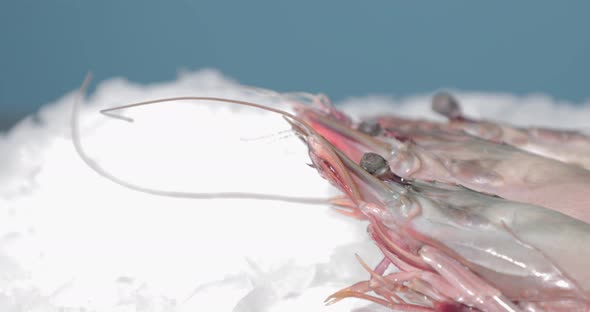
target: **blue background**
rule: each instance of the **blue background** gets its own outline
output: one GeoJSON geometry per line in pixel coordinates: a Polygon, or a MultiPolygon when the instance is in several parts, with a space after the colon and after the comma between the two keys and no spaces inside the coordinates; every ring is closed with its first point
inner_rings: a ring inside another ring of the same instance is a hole
{"type": "Polygon", "coordinates": [[[349,96],[382,93],[402,96],[446,87],[468,90],[498,91],[520,94],[544,92],[558,99],[580,103],[589,97],[590,47],[590,1],[233,1],[93,1],[57,0],[53,1],[1,0],[0,9],[0,130],[6,130],[18,120],[44,104],[78,87],[87,71],[93,70],[95,82],[114,76],[124,76],[139,83],[175,79],[178,69],[216,68],[243,83],[283,91],[292,90],[323,91],[336,100],[349,96]]]}

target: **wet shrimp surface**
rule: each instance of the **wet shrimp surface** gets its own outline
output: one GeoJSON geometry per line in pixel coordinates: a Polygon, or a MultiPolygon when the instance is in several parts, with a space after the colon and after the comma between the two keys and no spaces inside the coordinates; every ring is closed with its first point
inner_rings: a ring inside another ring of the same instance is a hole
{"type": "MultiPolygon", "coordinates": [[[[332,117],[335,108],[298,107],[298,116],[330,143],[324,148],[336,150],[336,155],[322,159],[337,175],[323,176],[345,191],[350,201],[345,207],[369,219],[368,232],[383,253],[383,260],[373,268],[359,259],[370,275],[370,279],[345,288],[328,298],[330,303],[349,297],[363,298],[399,311],[590,311],[590,274],[586,264],[590,259],[590,249],[586,247],[590,241],[590,196],[587,187],[590,183],[590,174],[583,160],[590,156],[590,138],[581,133],[568,130],[525,128],[470,118],[463,113],[458,100],[451,93],[441,92],[432,98],[432,109],[448,118],[448,122],[406,118],[393,115],[370,116],[357,122],[342,123],[342,113],[332,117]],[[569,152],[566,158],[560,151],[562,147],[569,152]],[[560,138],[561,144],[557,146],[555,138],[560,138]]],[[[313,147],[309,152],[314,155],[318,147],[313,147]]]]}

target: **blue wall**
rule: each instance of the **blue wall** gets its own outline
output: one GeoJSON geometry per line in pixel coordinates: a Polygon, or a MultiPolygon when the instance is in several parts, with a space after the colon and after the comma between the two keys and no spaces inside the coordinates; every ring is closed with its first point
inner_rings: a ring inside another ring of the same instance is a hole
{"type": "Polygon", "coordinates": [[[136,1],[114,0],[89,1],[61,0],[47,1],[1,0],[0,9],[0,129],[5,129],[40,106],[77,87],[87,71],[92,70],[97,81],[114,76],[124,76],[140,83],[174,79],[178,69],[216,68],[244,83],[279,90],[323,91],[336,100],[349,96],[382,93],[404,95],[447,87],[471,90],[502,91],[520,94],[543,91],[559,99],[580,102],[589,97],[590,49],[590,1],[584,1],[296,1],[136,1]]]}

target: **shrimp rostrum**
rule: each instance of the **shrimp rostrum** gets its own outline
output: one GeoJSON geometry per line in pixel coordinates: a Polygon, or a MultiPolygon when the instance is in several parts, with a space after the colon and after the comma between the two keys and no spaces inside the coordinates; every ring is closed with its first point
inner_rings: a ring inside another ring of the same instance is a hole
{"type": "MultiPolygon", "coordinates": [[[[590,249],[584,248],[590,241],[590,225],[560,212],[526,203],[518,203],[451,184],[402,178],[391,170],[387,159],[378,154],[364,150],[359,159],[346,154],[359,150],[338,148],[317,129],[322,123],[312,125],[303,117],[248,102],[228,101],[237,105],[251,106],[281,114],[307,146],[313,166],[321,176],[343,192],[344,196],[334,202],[343,207],[345,211],[369,220],[368,232],[383,254],[383,259],[373,268],[359,260],[369,273],[370,278],[345,288],[328,297],[326,302],[331,304],[348,297],[363,298],[398,311],[587,311],[590,307],[590,272],[586,264],[590,256],[590,249]]],[[[337,122],[344,124],[351,123],[344,115],[335,115],[337,122]]]]}

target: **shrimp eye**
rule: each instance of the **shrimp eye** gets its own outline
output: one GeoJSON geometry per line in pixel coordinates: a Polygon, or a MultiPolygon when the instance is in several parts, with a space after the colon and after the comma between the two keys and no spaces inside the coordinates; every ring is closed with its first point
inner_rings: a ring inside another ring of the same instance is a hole
{"type": "Polygon", "coordinates": [[[461,117],[462,113],[461,114],[461,109],[458,102],[455,97],[451,94],[447,92],[442,91],[437,93],[433,96],[431,106],[434,111],[448,118],[456,118],[461,117]]]}
{"type": "Polygon", "coordinates": [[[371,136],[375,136],[379,135],[381,131],[381,127],[379,123],[376,121],[363,121],[358,125],[358,129],[359,131],[371,136]]]}
{"type": "Polygon", "coordinates": [[[385,158],[378,154],[369,152],[363,155],[360,161],[360,166],[372,175],[376,176],[380,176],[386,174],[390,170],[389,165],[385,159],[385,158]]]}
{"type": "Polygon", "coordinates": [[[404,185],[410,185],[411,182],[397,175],[392,172],[388,163],[385,158],[378,154],[370,152],[363,155],[360,161],[360,166],[369,173],[383,181],[386,181],[404,185]]]}

